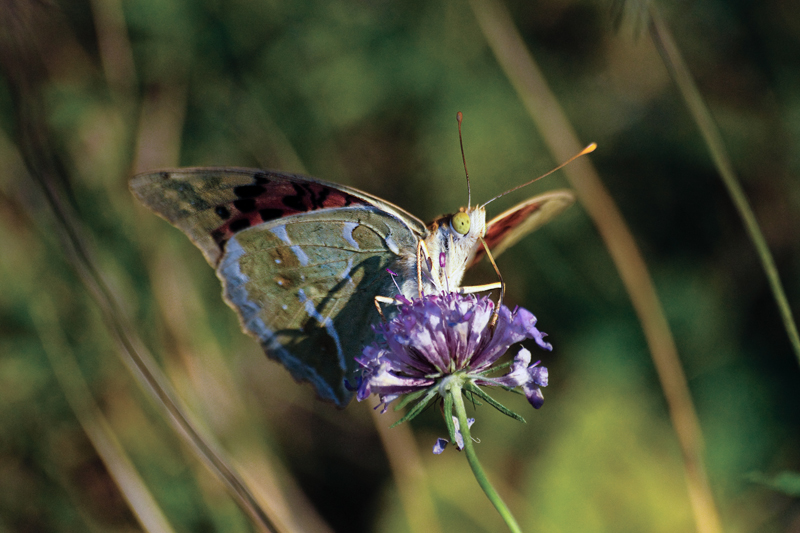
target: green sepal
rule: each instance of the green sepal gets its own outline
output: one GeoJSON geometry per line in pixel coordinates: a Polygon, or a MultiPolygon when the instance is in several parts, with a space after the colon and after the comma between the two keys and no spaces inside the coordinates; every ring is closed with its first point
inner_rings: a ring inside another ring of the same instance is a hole
{"type": "Polygon", "coordinates": [[[525,423],[525,419],[518,414],[510,410],[495,400],[472,382],[468,382],[464,384],[464,389],[481,398],[502,413],[521,422],[525,423]]]}
{"type": "Polygon", "coordinates": [[[504,363],[492,366],[482,371],[478,372],[473,375],[485,376],[487,374],[492,373],[512,365],[514,361],[512,360],[504,363]]]}
{"type": "Polygon", "coordinates": [[[451,443],[456,443],[456,431],[453,419],[453,409],[454,405],[453,392],[451,391],[444,396],[444,416],[451,443]]]}
{"type": "MultiPolygon", "coordinates": [[[[427,394],[407,413],[399,420],[390,426],[390,429],[400,424],[413,419],[429,404],[431,400],[437,393],[437,387],[432,387],[427,389],[427,394]]],[[[418,396],[420,394],[414,393],[418,396]]],[[[426,392],[426,391],[419,391],[422,392],[426,392]]]]}
{"type": "Polygon", "coordinates": [[[482,405],[482,403],[473,396],[476,396],[468,392],[465,392],[465,396],[466,395],[468,400],[475,406],[473,407],[477,407],[482,405]]]}
{"type": "Polygon", "coordinates": [[[394,406],[394,411],[398,411],[427,392],[427,390],[423,389],[406,395],[394,406]]]}
{"type": "Polygon", "coordinates": [[[472,374],[471,377],[479,379],[486,382],[490,385],[498,387],[510,392],[517,394],[522,394],[522,392],[516,389],[518,388],[505,385],[497,381],[496,378],[489,377],[480,373],[476,374],[472,374]]]}

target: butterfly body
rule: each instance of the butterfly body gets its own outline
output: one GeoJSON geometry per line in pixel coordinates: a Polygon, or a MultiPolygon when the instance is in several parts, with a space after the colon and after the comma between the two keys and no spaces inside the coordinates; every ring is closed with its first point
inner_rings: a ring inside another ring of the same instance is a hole
{"type": "MultiPolygon", "coordinates": [[[[460,287],[464,274],[481,246],[480,238],[485,236],[486,230],[486,218],[485,209],[480,206],[463,208],[458,212],[466,214],[469,220],[468,231],[462,234],[454,229],[452,221],[455,214],[438,217],[428,226],[429,235],[425,239],[426,248],[431,258],[429,276],[423,276],[423,292],[428,294],[445,290],[454,290],[460,287]]],[[[414,274],[414,282],[402,287],[404,295],[409,298],[418,296],[416,274],[414,274]]]]}
{"type": "Polygon", "coordinates": [[[216,270],[226,302],[238,313],[243,329],[257,339],[268,356],[281,362],[297,380],[312,382],[320,397],[345,407],[352,395],[345,382],[354,380],[355,358],[375,338],[371,326],[377,318],[374,304],[375,296],[396,296],[397,290],[387,268],[397,273],[402,294],[410,299],[418,295],[417,275],[418,253],[422,241],[431,258],[421,266],[424,293],[458,288],[465,272],[482,254],[479,236],[499,247],[532,217],[551,217],[574,201],[569,191],[557,191],[544,201],[519,204],[528,212],[515,220],[513,208],[503,220],[494,219],[487,224],[484,207],[461,209],[469,218],[469,230],[462,234],[453,228],[453,215],[441,216],[428,226],[399,207],[356,189],[297,175],[240,168],[188,168],[141,174],[131,179],[131,190],[144,204],[186,233],[216,270]]]}

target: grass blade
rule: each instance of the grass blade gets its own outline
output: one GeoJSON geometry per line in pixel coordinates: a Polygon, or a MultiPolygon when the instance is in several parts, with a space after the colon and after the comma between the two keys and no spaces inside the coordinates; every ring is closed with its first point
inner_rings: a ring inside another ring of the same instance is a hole
{"type": "Polygon", "coordinates": [[[710,155],[729,194],[744,223],[747,232],[756,250],[767,278],[793,349],[800,364],[800,336],[777,270],[775,262],[744,192],[737,178],[720,133],[702,96],[671,34],[654,3],[650,7],[651,24],[650,29],[651,37],[680,92],[708,148],[710,155]]]}
{"type": "MultiPolygon", "coordinates": [[[[669,409],[672,424],[682,451],[689,494],[698,530],[704,533],[715,533],[721,530],[719,517],[709,484],[704,464],[702,435],[686,379],[666,317],[641,253],[619,210],[589,159],[584,156],[563,170],[578,198],[596,226],[627,290],[642,327],[669,409]]],[[[487,42],[540,132],[544,141],[556,160],[565,160],[584,148],[518,31],[506,7],[498,0],[470,0],[470,4],[487,42]]]]}

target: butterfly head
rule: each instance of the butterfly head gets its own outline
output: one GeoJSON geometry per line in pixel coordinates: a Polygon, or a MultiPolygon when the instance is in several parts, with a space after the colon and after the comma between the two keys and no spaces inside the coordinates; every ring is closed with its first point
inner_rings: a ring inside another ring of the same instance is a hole
{"type": "Polygon", "coordinates": [[[429,228],[430,234],[425,241],[433,262],[431,274],[434,286],[429,288],[436,290],[458,287],[480,244],[480,238],[485,235],[486,227],[485,209],[479,206],[469,208],[462,208],[456,213],[439,217],[430,224],[429,228]],[[438,259],[443,256],[442,262],[438,259]]]}

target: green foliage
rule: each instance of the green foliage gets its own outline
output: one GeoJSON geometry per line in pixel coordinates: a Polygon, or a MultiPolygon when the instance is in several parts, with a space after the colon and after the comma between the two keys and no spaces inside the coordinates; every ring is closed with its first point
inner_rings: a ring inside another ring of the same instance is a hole
{"type": "MultiPolygon", "coordinates": [[[[119,359],[116,339],[60,243],[60,228],[21,159],[28,147],[19,112],[33,102],[59,176],[51,181],[61,202],[77,213],[94,260],[122,302],[127,316],[198,423],[278,509],[286,508],[290,530],[318,531],[322,520],[340,531],[408,530],[390,465],[364,403],[340,412],[315,400],[310,387],[296,385],[283,368],[266,359],[221,299],[219,284],[198,251],[173,228],[136,204],[126,187],[132,173],[177,165],[239,165],[296,171],[362,188],[427,219],[461,206],[466,196],[454,114],[464,112],[464,144],[475,200],[483,201],[556,165],[493,56],[466,2],[231,1],[63,2],[52,10],[0,12],[3,71],[0,88],[0,531],[125,531],[138,527],[133,513],[69,404],[50,363],[47,348],[51,333],[62,357],[72,357],[121,448],[175,531],[246,531],[253,528],[248,516],[197,459],[119,359]],[[7,53],[14,38],[36,45],[45,68],[37,90],[15,93],[16,74],[35,65],[7,53]],[[4,30],[29,19],[21,35],[4,30]]],[[[752,245],[720,182],[694,123],[646,34],[615,33],[611,15],[591,2],[509,2],[514,19],[582,139],[600,145],[592,157],[643,250],[668,316],[699,415],[711,485],[727,531],[783,531],[797,521],[795,474],[800,463],[800,373],[752,245]]],[[[482,405],[472,432],[481,461],[526,531],[686,531],[694,528],[679,449],[641,329],[605,248],[580,205],[504,254],[498,262],[508,287],[507,299],[534,311],[555,350],[541,357],[551,373],[544,408],[534,412],[521,395],[504,395],[508,411],[524,414],[528,424],[515,423],[482,405]]],[[[713,3],[661,6],[722,135],[784,281],[790,306],[800,312],[800,101],[796,52],[800,47],[800,10],[788,3],[713,3]]],[[[453,446],[437,458],[428,453],[436,438],[447,436],[438,404],[407,423],[414,432],[442,530],[495,531],[501,526],[453,446]]],[[[525,198],[521,191],[490,205],[490,216],[525,198]]],[[[529,194],[566,185],[558,174],[529,188],[529,194]]],[[[481,264],[465,282],[494,282],[493,271],[481,264]]]]}

